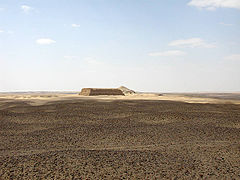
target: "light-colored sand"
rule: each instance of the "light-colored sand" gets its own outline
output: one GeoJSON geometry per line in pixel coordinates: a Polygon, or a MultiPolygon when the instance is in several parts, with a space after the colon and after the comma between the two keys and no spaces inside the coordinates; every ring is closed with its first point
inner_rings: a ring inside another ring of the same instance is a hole
{"type": "Polygon", "coordinates": [[[200,97],[188,96],[188,94],[165,94],[161,95],[152,93],[153,94],[149,93],[143,94],[145,93],[137,94],[131,94],[124,96],[81,96],[76,93],[77,94],[57,93],[0,93],[0,103],[3,104],[4,102],[17,101],[15,100],[22,101],[26,101],[30,103],[28,104],[35,105],[41,105],[52,102],[57,101],[68,100],[89,99],[93,99],[101,101],[123,100],[160,100],[177,101],[191,103],[201,103],[222,104],[240,104],[240,100],[239,99],[233,100],[235,99],[221,99],[206,97],[200,97]]]}

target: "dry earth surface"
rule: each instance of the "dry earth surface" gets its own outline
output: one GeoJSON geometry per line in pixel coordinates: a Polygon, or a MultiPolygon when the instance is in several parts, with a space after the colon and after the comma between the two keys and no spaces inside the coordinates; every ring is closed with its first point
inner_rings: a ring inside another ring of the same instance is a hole
{"type": "MultiPolygon", "coordinates": [[[[5,93],[0,95],[0,179],[202,179],[240,179],[240,104],[238,98],[226,98],[226,94],[221,98],[211,95],[211,97],[204,95],[168,94],[161,96],[154,94],[141,94],[122,97],[112,96],[90,97],[81,97],[74,94],[56,93],[35,93],[13,94],[5,93]]],[[[234,97],[240,95],[235,93],[234,97]]]]}

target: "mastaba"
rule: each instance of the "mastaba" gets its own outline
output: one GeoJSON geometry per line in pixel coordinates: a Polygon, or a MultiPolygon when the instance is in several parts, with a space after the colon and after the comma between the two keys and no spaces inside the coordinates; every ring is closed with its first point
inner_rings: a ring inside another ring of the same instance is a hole
{"type": "Polygon", "coordinates": [[[87,96],[91,96],[106,95],[120,95],[124,96],[124,94],[120,89],[114,88],[83,88],[79,94],[80,95],[87,96]]]}

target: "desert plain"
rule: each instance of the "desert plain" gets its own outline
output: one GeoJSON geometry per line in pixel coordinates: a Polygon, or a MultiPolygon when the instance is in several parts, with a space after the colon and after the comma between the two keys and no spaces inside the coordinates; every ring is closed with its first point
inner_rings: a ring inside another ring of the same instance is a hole
{"type": "Polygon", "coordinates": [[[120,96],[104,96],[88,97],[80,96],[75,92],[69,93],[49,92],[45,93],[41,92],[29,93],[0,93],[0,179],[240,179],[240,93],[213,93],[183,94],[177,93],[155,94],[151,93],[120,96]]]}

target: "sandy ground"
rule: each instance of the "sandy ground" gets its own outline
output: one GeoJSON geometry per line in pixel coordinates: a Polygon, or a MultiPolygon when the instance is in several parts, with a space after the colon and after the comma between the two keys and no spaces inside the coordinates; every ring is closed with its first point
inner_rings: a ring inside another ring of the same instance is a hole
{"type": "Polygon", "coordinates": [[[240,93],[229,93],[225,94],[217,93],[209,93],[187,94],[188,93],[180,94],[169,93],[167,94],[147,93],[142,93],[130,95],[122,96],[79,96],[76,92],[70,93],[52,93],[48,92],[44,93],[40,93],[36,92],[37,93],[0,93],[0,99],[1,99],[0,103],[14,101],[22,101],[27,102],[32,105],[44,105],[44,104],[56,101],[73,100],[89,99],[100,100],[106,100],[110,101],[115,100],[162,100],[177,101],[191,103],[202,103],[223,104],[240,104],[240,93]]]}
{"type": "Polygon", "coordinates": [[[22,94],[0,94],[0,179],[240,179],[240,106],[238,98],[224,98],[202,94],[196,97],[184,94],[168,94],[161,96],[154,94],[144,94],[121,97],[117,96],[83,97],[74,94],[56,93],[26,93],[22,94]]]}

